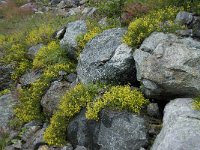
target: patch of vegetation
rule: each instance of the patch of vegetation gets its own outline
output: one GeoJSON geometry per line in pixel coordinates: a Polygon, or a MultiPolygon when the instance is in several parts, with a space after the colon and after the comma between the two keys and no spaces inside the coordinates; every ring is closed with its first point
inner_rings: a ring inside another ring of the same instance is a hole
{"type": "Polygon", "coordinates": [[[146,100],[141,92],[135,89],[133,91],[130,86],[114,86],[101,97],[103,98],[101,98],[96,101],[88,103],[87,106],[86,118],[91,119],[97,120],[99,119],[98,115],[100,111],[104,108],[108,108],[115,109],[122,111],[123,110],[127,110],[133,113],[140,113],[142,107],[148,103],[148,100],[146,100]]]}
{"type": "Polygon", "coordinates": [[[5,89],[1,91],[0,92],[0,96],[2,96],[9,93],[11,91],[9,89],[5,89]]]}
{"type": "Polygon", "coordinates": [[[167,7],[167,8],[154,11],[151,12],[147,15],[143,17],[139,18],[135,20],[129,24],[128,31],[124,37],[123,41],[130,46],[135,47],[139,46],[143,41],[146,37],[148,37],[151,33],[155,31],[162,32],[173,32],[179,29],[183,28],[178,24],[174,23],[174,20],[177,14],[180,10],[183,10],[181,8],[171,7],[167,7]]]}
{"type": "Polygon", "coordinates": [[[65,71],[69,73],[74,72],[74,67],[73,63],[67,62],[64,64],[57,64],[49,66],[45,69],[43,75],[37,80],[33,83],[32,83],[30,88],[24,88],[20,90],[19,91],[20,97],[20,101],[18,105],[16,106],[15,110],[15,114],[19,120],[20,119],[23,122],[28,122],[34,120],[43,120],[43,116],[42,109],[40,103],[41,98],[42,96],[50,85],[51,81],[56,78],[59,74],[59,71],[65,71]]]}
{"type": "MultiPolygon", "coordinates": [[[[9,142],[9,135],[5,132],[3,130],[1,131],[0,132],[0,150],[4,150],[4,149],[7,145],[9,142]]],[[[1,130],[1,129],[0,128],[0,130],[1,130]]]]}
{"type": "Polygon", "coordinates": [[[86,115],[87,119],[93,119],[98,120],[98,113],[104,108],[110,108],[120,110],[128,110],[134,113],[139,113],[141,109],[144,105],[149,102],[143,97],[142,93],[136,90],[132,90],[130,86],[116,86],[109,88],[109,85],[106,89],[105,86],[91,85],[85,85],[79,84],[73,89],[66,93],[61,100],[58,110],[53,116],[50,122],[50,126],[46,130],[44,134],[44,138],[47,143],[51,145],[55,145],[60,146],[66,143],[65,139],[66,137],[66,130],[70,119],[80,112],[81,109],[85,107],[87,108],[86,115]],[[99,92],[103,90],[101,89],[107,90],[103,96],[99,98],[99,92]]]}
{"type": "Polygon", "coordinates": [[[52,65],[58,63],[62,63],[67,62],[71,60],[69,60],[67,61],[67,57],[66,57],[67,55],[65,50],[61,49],[58,41],[53,41],[48,44],[48,45],[41,48],[36,55],[34,60],[33,61],[33,69],[39,69],[49,67],[47,66],[52,65]]]}

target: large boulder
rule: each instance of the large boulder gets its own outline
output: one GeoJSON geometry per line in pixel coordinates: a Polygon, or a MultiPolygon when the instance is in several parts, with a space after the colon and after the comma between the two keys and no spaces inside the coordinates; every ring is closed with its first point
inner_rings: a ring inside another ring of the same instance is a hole
{"type": "Polygon", "coordinates": [[[98,122],[91,120],[87,120],[85,116],[85,109],[83,109],[70,123],[68,127],[68,131],[67,135],[68,139],[73,146],[76,147],[77,145],[84,146],[92,150],[99,150],[100,147],[99,146],[97,143],[97,139],[99,130],[99,126],[100,126],[99,122],[98,122]]]}
{"type": "Polygon", "coordinates": [[[0,97],[0,130],[1,128],[5,129],[9,129],[9,123],[10,119],[14,116],[13,108],[16,103],[16,100],[11,93],[8,93],[8,94],[1,96],[0,97]]]}
{"type": "Polygon", "coordinates": [[[49,89],[47,90],[46,94],[42,97],[41,104],[43,108],[44,113],[48,116],[51,117],[55,110],[56,110],[61,98],[70,87],[70,83],[69,83],[65,81],[54,81],[51,85],[49,89]]]}
{"type": "Polygon", "coordinates": [[[87,120],[85,117],[85,110],[82,110],[82,112],[70,122],[68,129],[68,137],[69,141],[73,144],[74,148],[77,145],[84,146],[89,149],[96,150],[137,150],[144,146],[148,143],[147,132],[145,121],[142,117],[126,112],[122,112],[107,110],[103,110],[101,114],[100,119],[98,122],[93,120],[87,120]]]}
{"type": "Polygon", "coordinates": [[[101,123],[98,138],[98,144],[102,147],[99,149],[104,150],[137,150],[144,146],[148,145],[147,130],[144,118],[138,116],[130,113],[125,112],[107,111],[103,111],[102,114],[101,119],[101,123]]]}
{"type": "Polygon", "coordinates": [[[193,100],[190,98],[180,98],[172,101],[165,107],[164,114],[163,123],[163,127],[161,131],[157,137],[151,149],[152,150],[199,150],[200,146],[200,111],[195,111],[193,108],[193,103],[192,105],[193,100]]]}
{"type": "Polygon", "coordinates": [[[97,81],[104,82],[124,83],[128,83],[128,82],[132,83],[136,80],[135,73],[135,69],[134,60],[132,54],[132,49],[125,44],[122,44],[122,38],[126,30],[121,28],[115,28],[113,29],[107,30],[97,36],[87,43],[83,51],[80,55],[80,56],[77,68],[77,73],[79,80],[83,83],[88,83],[97,81]]]}
{"type": "Polygon", "coordinates": [[[63,38],[60,42],[61,47],[65,49],[68,53],[69,56],[73,58],[76,58],[76,50],[78,45],[77,44],[76,38],[80,35],[86,33],[87,31],[87,29],[86,22],[82,20],[79,20],[74,22],[68,23],[68,24],[66,28],[66,31],[63,38]]]}
{"type": "Polygon", "coordinates": [[[199,67],[200,63],[200,42],[195,40],[191,38],[179,38],[173,34],[169,34],[159,33],[156,32],[151,35],[144,41],[139,49],[135,50],[134,54],[134,58],[136,62],[137,74],[137,79],[143,84],[143,88],[145,93],[148,97],[155,98],[161,98],[166,97],[164,98],[177,97],[188,97],[195,96],[200,93],[200,71],[199,67]]]}

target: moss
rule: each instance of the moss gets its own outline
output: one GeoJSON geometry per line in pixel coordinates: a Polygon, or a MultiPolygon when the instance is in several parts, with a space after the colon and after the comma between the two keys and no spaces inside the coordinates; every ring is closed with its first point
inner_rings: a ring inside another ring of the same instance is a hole
{"type": "Polygon", "coordinates": [[[173,32],[177,30],[177,29],[184,28],[173,22],[177,14],[180,10],[183,10],[181,8],[171,7],[167,7],[167,8],[154,11],[143,17],[137,19],[129,24],[128,31],[126,35],[124,37],[123,41],[130,46],[135,47],[139,46],[145,38],[149,36],[152,32],[156,31],[161,32],[173,32]]]}
{"type": "Polygon", "coordinates": [[[143,97],[142,93],[136,90],[131,90],[131,86],[119,86],[107,87],[104,85],[84,85],[80,84],[65,94],[61,100],[58,110],[52,117],[50,122],[50,126],[45,130],[44,136],[45,142],[51,145],[55,145],[60,146],[65,144],[66,132],[67,127],[71,118],[75,116],[83,107],[87,107],[86,116],[89,119],[93,119],[98,120],[98,114],[102,109],[106,107],[114,109],[123,110],[128,110],[134,113],[139,113],[143,106],[149,102],[143,97]],[[100,99],[99,97],[99,92],[108,90],[100,99]]]}

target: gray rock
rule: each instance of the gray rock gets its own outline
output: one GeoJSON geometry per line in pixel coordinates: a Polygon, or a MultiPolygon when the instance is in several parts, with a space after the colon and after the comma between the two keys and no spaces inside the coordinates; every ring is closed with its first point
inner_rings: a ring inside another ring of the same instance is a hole
{"type": "Polygon", "coordinates": [[[78,146],[74,149],[77,150],[89,150],[83,146],[78,146]]]}
{"type": "Polygon", "coordinates": [[[98,144],[97,143],[97,139],[99,127],[99,123],[95,121],[91,120],[87,120],[85,116],[85,110],[82,110],[70,123],[68,127],[67,134],[68,139],[73,146],[76,147],[76,145],[84,146],[90,149],[94,150],[98,150],[99,148],[98,144]]]}
{"type": "Polygon", "coordinates": [[[15,150],[15,148],[11,145],[9,146],[7,146],[3,149],[6,150],[15,150]]]}
{"type": "Polygon", "coordinates": [[[124,112],[120,112],[104,111],[102,112],[100,129],[98,137],[98,144],[102,147],[99,149],[104,150],[137,150],[141,147],[147,145],[148,141],[147,134],[147,130],[144,119],[136,115],[130,113],[124,112]]]}
{"type": "Polygon", "coordinates": [[[175,21],[183,25],[190,25],[188,24],[192,23],[193,19],[193,14],[188,12],[182,11],[178,13],[176,17],[176,20],[175,21]]]}
{"type": "Polygon", "coordinates": [[[189,98],[180,98],[172,101],[165,107],[164,114],[163,123],[163,127],[160,133],[157,137],[151,149],[152,150],[199,150],[200,146],[200,111],[195,111],[193,108],[192,104],[193,100],[189,98]]]}
{"type": "Polygon", "coordinates": [[[153,117],[157,117],[157,118],[161,117],[161,116],[158,105],[157,103],[150,103],[147,107],[147,111],[148,115],[152,116],[153,117]]]}
{"type": "Polygon", "coordinates": [[[48,117],[51,117],[54,112],[57,108],[59,101],[60,103],[60,98],[64,95],[67,90],[69,89],[70,85],[68,82],[62,81],[54,81],[51,85],[49,89],[47,90],[46,94],[42,97],[41,104],[43,108],[43,110],[48,117]]]}
{"type": "Polygon", "coordinates": [[[193,36],[200,39],[200,17],[196,18],[196,19],[192,27],[193,29],[193,36]]]}
{"type": "Polygon", "coordinates": [[[32,70],[26,73],[20,78],[20,82],[22,86],[26,86],[31,84],[41,77],[42,73],[42,71],[40,70],[32,70]]]}
{"type": "Polygon", "coordinates": [[[113,29],[107,30],[97,36],[87,43],[83,51],[80,55],[80,56],[77,68],[77,75],[81,82],[84,83],[88,83],[98,81],[112,83],[110,82],[117,83],[126,83],[130,82],[132,83],[136,80],[135,73],[135,69],[134,60],[132,56],[132,49],[126,45],[121,43],[123,35],[126,31],[125,29],[117,28],[113,29]]]}
{"type": "Polygon", "coordinates": [[[147,135],[147,130],[144,119],[136,115],[130,113],[124,112],[120,112],[108,110],[103,110],[101,114],[100,119],[98,122],[93,120],[87,120],[85,117],[85,110],[82,110],[80,114],[75,117],[70,123],[68,127],[68,139],[73,146],[80,145],[78,146],[83,146],[86,148],[94,150],[130,150],[137,150],[141,147],[145,146],[148,142],[147,135]]]}
{"type": "Polygon", "coordinates": [[[38,44],[29,48],[27,54],[28,58],[32,59],[32,61],[35,57],[40,48],[41,48],[45,45],[41,44],[38,44]]]}
{"type": "MultiPolygon", "coordinates": [[[[0,63],[0,91],[10,87],[10,86],[13,82],[11,78],[11,75],[13,70],[11,65],[7,65],[0,63]]],[[[1,60],[1,56],[0,58],[1,60]]]]}
{"type": "Polygon", "coordinates": [[[77,43],[76,38],[81,34],[82,34],[86,33],[87,29],[86,22],[82,20],[77,20],[79,21],[72,22],[67,25],[66,30],[64,37],[60,42],[61,47],[65,49],[69,53],[67,54],[73,58],[76,58],[76,53],[77,43]]]}
{"type": "Polygon", "coordinates": [[[81,8],[80,6],[78,7],[68,9],[70,10],[68,11],[66,16],[73,16],[79,14],[81,14],[82,9],[81,8]]]}
{"type": "Polygon", "coordinates": [[[142,82],[144,91],[146,96],[157,99],[163,97],[167,98],[176,97],[189,97],[198,95],[200,92],[200,70],[199,66],[200,62],[200,42],[197,41],[191,38],[180,38],[172,34],[154,33],[144,41],[139,49],[135,50],[134,54],[134,58],[136,63],[137,73],[137,79],[142,82]]]}
{"type": "Polygon", "coordinates": [[[22,148],[22,141],[21,140],[17,140],[12,146],[15,148],[20,149],[22,148]]]}
{"type": "Polygon", "coordinates": [[[42,126],[36,124],[31,122],[32,123],[27,124],[29,125],[26,124],[23,129],[24,129],[24,133],[22,134],[21,139],[26,142],[27,142],[31,139],[29,138],[32,138],[36,132],[42,128],[42,126]]]}
{"type": "Polygon", "coordinates": [[[75,81],[77,77],[77,75],[73,73],[69,74],[67,77],[67,81],[71,83],[75,81]]]}
{"type": "Polygon", "coordinates": [[[42,130],[40,125],[40,127],[36,126],[34,126],[28,129],[27,130],[24,134],[28,135],[30,136],[25,136],[28,138],[25,140],[23,139],[25,143],[22,145],[22,149],[27,149],[27,150],[31,149],[35,149],[38,145],[44,144],[45,142],[43,138],[43,135],[46,129],[47,128],[42,128],[42,130]],[[37,127],[37,130],[32,130],[33,128],[36,129],[37,127]],[[35,132],[30,132],[31,130],[35,132]],[[28,132],[32,134],[27,134],[28,132]]]}
{"type": "Polygon", "coordinates": [[[12,118],[14,114],[13,113],[13,108],[17,101],[16,100],[12,95],[10,92],[9,94],[8,94],[1,96],[0,97],[0,115],[1,113],[0,118],[0,128],[10,129],[9,128],[9,122],[11,118],[12,118]]]}
{"type": "Polygon", "coordinates": [[[97,8],[93,7],[88,7],[84,8],[84,10],[82,12],[83,17],[86,17],[84,18],[89,17],[90,17],[95,14],[95,13],[97,10],[97,8]]]}

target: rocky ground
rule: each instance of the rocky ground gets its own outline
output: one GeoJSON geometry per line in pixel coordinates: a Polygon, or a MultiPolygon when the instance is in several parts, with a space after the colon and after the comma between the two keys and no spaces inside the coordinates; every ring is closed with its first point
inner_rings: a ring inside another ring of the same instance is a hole
{"type": "MultiPolygon", "coordinates": [[[[131,47],[121,41],[127,30],[126,28],[115,28],[106,30],[96,36],[88,42],[78,58],[78,62],[75,73],[67,73],[63,71],[59,72],[59,76],[53,81],[41,99],[41,107],[47,118],[52,116],[57,109],[61,98],[65,92],[69,90],[79,83],[87,84],[95,81],[106,83],[125,84],[129,83],[133,87],[137,87],[141,83],[141,90],[150,101],[141,114],[134,114],[127,111],[118,111],[104,108],[100,114],[100,118],[98,121],[85,119],[85,108],[69,122],[66,139],[70,142],[62,147],[50,146],[45,143],[43,136],[45,130],[48,126],[48,122],[33,121],[26,123],[20,130],[10,129],[10,120],[14,117],[13,107],[17,101],[18,95],[14,90],[0,96],[0,136],[4,137],[7,132],[9,141],[12,141],[3,149],[8,150],[20,149],[25,150],[39,149],[38,150],[136,150],[200,150],[200,111],[195,110],[193,106],[193,98],[200,93],[200,17],[188,12],[182,11],[177,14],[175,22],[179,22],[183,25],[188,26],[187,30],[179,30],[174,33],[154,32],[148,37],[143,42],[140,46],[133,51],[131,47]]],[[[85,19],[95,14],[97,8],[85,7],[86,0],[51,0],[51,6],[36,6],[36,4],[31,2],[20,7],[22,8],[29,7],[36,13],[43,13],[47,11],[52,11],[58,14],[66,17],[80,13],[82,14],[82,19],[66,24],[63,28],[58,30],[55,35],[59,40],[61,47],[66,50],[71,58],[75,58],[78,47],[76,39],[78,35],[88,32],[85,19]]],[[[19,88],[23,86],[28,87],[41,77],[42,70],[33,69],[26,72],[15,85],[19,88]]],[[[13,84],[11,80],[12,67],[9,65],[5,66],[0,64],[0,89],[2,90],[13,84]]],[[[29,48],[26,55],[32,60],[36,56],[40,48],[44,46],[42,42],[29,48]]],[[[0,1],[2,5],[6,1],[0,1]]]]}

